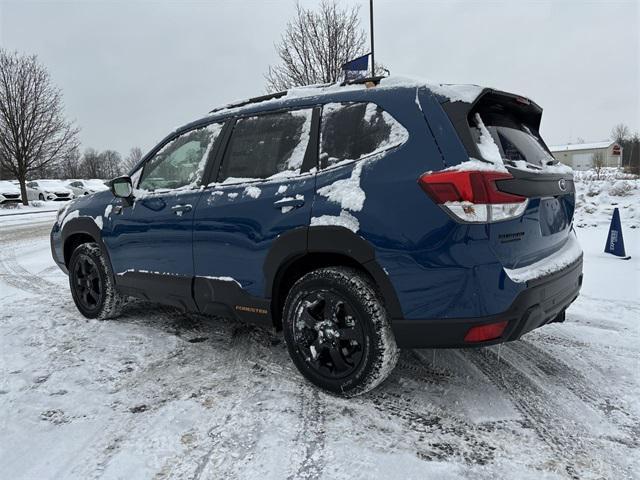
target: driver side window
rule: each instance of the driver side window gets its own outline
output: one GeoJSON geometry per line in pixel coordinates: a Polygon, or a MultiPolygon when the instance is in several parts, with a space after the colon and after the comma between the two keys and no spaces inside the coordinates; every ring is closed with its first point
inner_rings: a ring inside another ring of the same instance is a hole
{"type": "Polygon", "coordinates": [[[140,189],[153,191],[160,189],[177,189],[183,187],[197,187],[201,181],[211,148],[222,129],[222,124],[213,124],[203,128],[188,132],[178,137],[167,144],[151,159],[144,166],[139,185],[140,189]]]}

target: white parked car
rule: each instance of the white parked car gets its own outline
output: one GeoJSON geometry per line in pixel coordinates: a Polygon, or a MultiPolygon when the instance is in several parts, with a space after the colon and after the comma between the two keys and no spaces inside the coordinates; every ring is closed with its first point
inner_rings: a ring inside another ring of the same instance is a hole
{"type": "Polygon", "coordinates": [[[17,203],[22,201],[21,195],[20,188],[10,181],[0,181],[0,204],[17,203]]]}
{"type": "Polygon", "coordinates": [[[61,180],[37,180],[35,181],[31,181],[26,183],[28,200],[55,201],[66,201],[75,198],[75,196],[71,189],[66,186],[61,180]]]}
{"type": "Polygon", "coordinates": [[[87,195],[95,193],[99,191],[109,190],[108,189],[103,180],[97,179],[91,179],[87,180],[69,180],[65,185],[77,196],[87,195]]]}

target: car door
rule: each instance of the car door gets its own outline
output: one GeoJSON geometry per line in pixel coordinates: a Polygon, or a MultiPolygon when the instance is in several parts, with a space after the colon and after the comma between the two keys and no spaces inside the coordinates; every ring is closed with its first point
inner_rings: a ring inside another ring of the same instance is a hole
{"type": "Polygon", "coordinates": [[[153,155],[144,164],[137,180],[133,199],[116,199],[106,208],[103,236],[116,277],[116,282],[121,289],[137,296],[190,309],[194,308],[191,292],[191,283],[194,274],[192,248],[192,226],[194,210],[202,193],[202,178],[213,147],[222,129],[222,124],[216,123],[182,133],[169,140],[153,155]]]}
{"type": "Polygon", "coordinates": [[[194,225],[195,296],[201,311],[216,313],[222,303],[235,310],[256,313],[260,318],[251,318],[255,321],[267,320],[268,303],[260,301],[265,291],[263,266],[274,240],[279,236],[296,229],[308,227],[315,185],[315,168],[317,160],[317,139],[318,111],[311,108],[276,112],[240,118],[229,128],[225,148],[221,148],[216,162],[217,180],[206,188],[195,212],[194,225]]]}

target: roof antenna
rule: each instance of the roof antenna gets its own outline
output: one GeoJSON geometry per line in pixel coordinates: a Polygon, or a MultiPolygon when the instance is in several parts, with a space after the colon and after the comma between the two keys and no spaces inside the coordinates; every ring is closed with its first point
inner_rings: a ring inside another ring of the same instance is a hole
{"type": "Polygon", "coordinates": [[[371,46],[370,44],[371,68],[371,78],[375,77],[375,69],[374,46],[374,28],[373,5],[373,0],[370,0],[370,40],[371,46]]]}

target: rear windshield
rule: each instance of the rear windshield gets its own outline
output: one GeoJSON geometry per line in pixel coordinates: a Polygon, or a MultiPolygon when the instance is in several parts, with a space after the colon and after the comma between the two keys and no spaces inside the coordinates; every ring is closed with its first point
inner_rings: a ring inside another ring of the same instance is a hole
{"type": "MultiPolygon", "coordinates": [[[[500,152],[501,156],[504,160],[514,162],[523,161],[536,166],[543,166],[555,161],[538,135],[527,126],[508,114],[502,113],[501,115],[491,114],[480,115],[481,121],[487,129],[500,152]]],[[[471,121],[472,135],[476,143],[480,143],[481,129],[476,116],[471,121]]]]}

